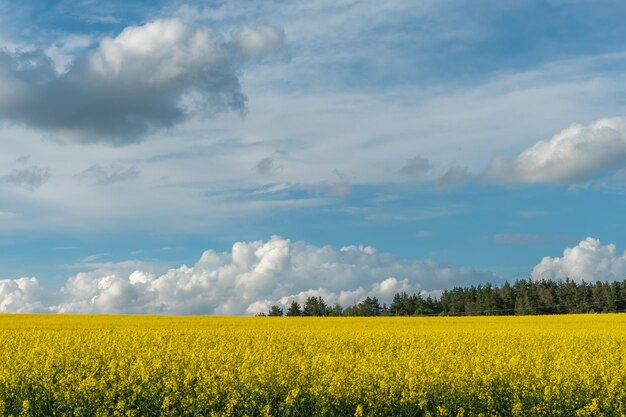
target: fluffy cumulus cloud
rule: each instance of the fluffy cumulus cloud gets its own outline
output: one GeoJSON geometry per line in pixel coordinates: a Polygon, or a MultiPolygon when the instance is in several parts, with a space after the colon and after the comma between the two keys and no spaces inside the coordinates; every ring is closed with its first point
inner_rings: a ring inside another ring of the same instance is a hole
{"type": "Polygon", "coordinates": [[[0,280],[0,311],[45,311],[69,313],[147,313],[180,314],[252,314],[265,310],[272,304],[286,305],[293,300],[303,301],[310,295],[320,295],[330,303],[352,304],[369,295],[376,296],[387,303],[397,291],[416,292],[438,290],[462,283],[492,281],[496,278],[493,274],[477,271],[470,268],[446,266],[429,260],[412,261],[400,259],[367,246],[318,247],[305,242],[294,242],[274,236],[269,241],[239,242],[234,244],[230,252],[219,253],[211,250],[204,252],[196,264],[172,269],[159,275],[139,268],[130,273],[126,267],[117,272],[112,268],[81,273],[69,278],[62,288],[55,292],[45,292],[35,279],[0,280]]]}
{"type": "Polygon", "coordinates": [[[494,158],[485,175],[492,180],[499,182],[551,183],[568,183],[589,180],[603,170],[611,169],[622,164],[626,161],[626,118],[611,118],[598,120],[586,126],[575,124],[557,134],[548,140],[540,141],[520,154],[513,160],[502,157],[494,158]]]}
{"type": "Polygon", "coordinates": [[[565,249],[562,257],[544,257],[540,263],[533,268],[532,279],[549,279],[553,280],[570,278],[579,281],[606,280],[610,281],[626,279],[626,252],[618,254],[614,244],[603,245],[597,238],[588,237],[574,247],[565,249]]]}
{"type": "Polygon", "coordinates": [[[85,51],[77,57],[67,71],[59,74],[52,59],[42,51],[14,52],[0,51],[0,118],[44,131],[57,141],[86,143],[99,142],[120,145],[140,140],[143,134],[152,129],[172,126],[199,110],[208,113],[229,110],[244,112],[246,99],[240,85],[238,73],[246,60],[257,59],[280,49],[283,39],[282,32],[267,26],[243,28],[238,35],[226,38],[206,27],[191,27],[176,19],[151,21],[143,26],[126,27],[118,36],[103,38],[95,49],[85,51]]]}
{"type": "Polygon", "coordinates": [[[42,312],[51,311],[51,306],[56,300],[52,294],[43,289],[36,278],[31,278],[24,277],[16,279],[0,279],[0,312],[13,312],[17,313],[24,312],[42,312]]]}

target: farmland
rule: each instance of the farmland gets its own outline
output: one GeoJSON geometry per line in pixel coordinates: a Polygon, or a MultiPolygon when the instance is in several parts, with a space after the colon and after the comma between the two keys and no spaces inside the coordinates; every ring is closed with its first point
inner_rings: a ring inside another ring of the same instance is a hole
{"type": "Polygon", "coordinates": [[[260,416],[337,415],[458,416],[503,415],[621,416],[626,414],[626,314],[492,317],[396,317],[392,318],[220,317],[0,315],[0,414],[18,416],[72,415],[77,416],[183,416],[260,416]]]}

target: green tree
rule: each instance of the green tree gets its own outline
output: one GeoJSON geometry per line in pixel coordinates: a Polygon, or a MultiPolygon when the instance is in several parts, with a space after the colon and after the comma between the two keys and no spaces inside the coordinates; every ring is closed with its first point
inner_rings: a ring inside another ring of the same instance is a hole
{"type": "Polygon", "coordinates": [[[626,300],[623,298],[626,298],[626,292],[623,292],[623,289],[626,285],[626,281],[623,283],[616,281],[611,284],[611,293],[612,297],[615,301],[615,310],[620,312],[626,310],[626,300]]]}
{"type": "Polygon", "coordinates": [[[531,291],[531,283],[524,280],[520,280],[515,283],[514,288],[516,296],[515,303],[515,315],[529,315],[536,314],[536,304],[533,295],[531,291]]]}
{"type": "Polygon", "coordinates": [[[557,313],[557,284],[553,281],[542,280],[537,282],[533,282],[537,296],[537,309],[539,314],[552,314],[557,313]]]}
{"type": "Polygon", "coordinates": [[[441,302],[444,313],[452,315],[456,315],[461,314],[465,312],[465,290],[460,287],[455,287],[450,291],[444,291],[441,297],[441,302]]]}
{"type": "Polygon", "coordinates": [[[368,297],[360,304],[360,309],[364,316],[379,316],[381,313],[381,307],[379,301],[376,297],[368,297]]]}
{"type": "Polygon", "coordinates": [[[405,291],[400,293],[396,293],[393,298],[392,302],[389,308],[390,315],[401,316],[407,315],[406,307],[408,295],[405,291]]]}
{"type": "Polygon", "coordinates": [[[344,315],[349,316],[380,316],[382,311],[380,304],[377,298],[368,296],[364,300],[357,304],[353,306],[349,307],[344,310],[344,315]]]}
{"type": "Polygon", "coordinates": [[[283,316],[283,310],[280,306],[276,305],[272,305],[268,313],[268,316],[283,316]]]}
{"type": "Polygon", "coordinates": [[[328,316],[328,307],[325,301],[320,297],[311,296],[307,298],[302,311],[302,316],[328,316]]]}
{"type": "Polygon", "coordinates": [[[301,306],[300,305],[297,301],[293,300],[290,305],[290,306],[287,311],[286,315],[289,316],[301,316],[302,314],[301,306]]]}
{"type": "Polygon", "coordinates": [[[334,306],[328,309],[328,316],[342,316],[343,314],[343,310],[340,304],[338,303],[337,302],[334,306]]]}
{"type": "Polygon", "coordinates": [[[499,309],[501,309],[503,313],[509,315],[514,313],[515,301],[515,295],[513,290],[511,286],[508,281],[504,281],[506,282],[497,290],[498,297],[500,301],[499,304],[499,309]]]}

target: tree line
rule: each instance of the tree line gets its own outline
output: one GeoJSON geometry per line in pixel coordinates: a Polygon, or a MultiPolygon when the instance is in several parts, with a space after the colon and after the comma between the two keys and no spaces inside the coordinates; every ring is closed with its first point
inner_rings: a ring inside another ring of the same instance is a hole
{"type": "Polygon", "coordinates": [[[577,282],[567,279],[558,281],[544,280],[518,280],[512,285],[506,282],[500,286],[495,286],[489,283],[477,286],[459,287],[443,291],[440,297],[424,296],[420,294],[401,292],[395,294],[390,305],[381,305],[377,297],[367,297],[360,302],[344,308],[338,304],[330,305],[321,297],[310,296],[302,305],[295,300],[285,309],[278,305],[271,306],[268,312],[260,315],[277,316],[419,316],[444,315],[524,315],[547,314],[626,312],[626,280],[622,282],[577,282]]]}

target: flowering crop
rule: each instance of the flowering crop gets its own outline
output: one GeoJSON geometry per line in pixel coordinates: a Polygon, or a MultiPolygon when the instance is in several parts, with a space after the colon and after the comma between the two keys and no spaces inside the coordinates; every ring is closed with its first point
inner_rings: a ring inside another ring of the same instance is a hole
{"type": "Polygon", "coordinates": [[[518,415],[523,416],[624,416],[626,412],[626,314],[517,317],[349,318],[96,316],[0,315],[0,415],[9,416],[231,416],[313,416],[317,415],[440,416],[518,415]]]}

